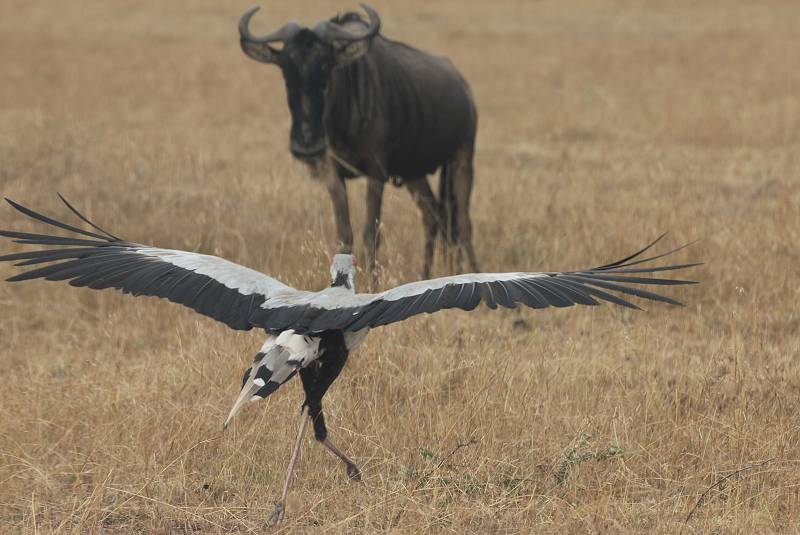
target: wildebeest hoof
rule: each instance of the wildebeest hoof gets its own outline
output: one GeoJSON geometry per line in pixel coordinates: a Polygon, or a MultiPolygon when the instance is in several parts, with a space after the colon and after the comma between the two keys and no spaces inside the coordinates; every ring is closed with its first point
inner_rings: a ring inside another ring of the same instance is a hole
{"type": "Polygon", "coordinates": [[[354,464],[347,464],[346,469],[348,477],[351,480],[359,482],[362,480],[361,473],[357,466],[354,464]]]}

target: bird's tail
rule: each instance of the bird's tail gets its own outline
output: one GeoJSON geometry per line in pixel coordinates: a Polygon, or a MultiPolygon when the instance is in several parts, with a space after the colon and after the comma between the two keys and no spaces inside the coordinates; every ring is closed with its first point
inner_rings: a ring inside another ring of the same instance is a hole
{"type": "Polygon", "coordinates": [[[256,401],[266,398],[294,376],[299,368],[303,367],[315,359],[319,341],[308,337],[296,335],[291,331],[286,331],[278,336],[269,336],[264,345],[256,356],[252,365],[244,374],[241,391],[224,424],[223,429],[227,427],[239,410],[249,401],[256,401]]]}

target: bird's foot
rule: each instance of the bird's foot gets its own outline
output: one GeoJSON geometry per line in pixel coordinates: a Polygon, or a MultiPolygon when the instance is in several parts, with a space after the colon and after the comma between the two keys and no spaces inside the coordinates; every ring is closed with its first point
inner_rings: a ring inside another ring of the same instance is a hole
{"type": "Polygon", "coordinates": [[[362,479],[361,473],[359,469],[355,464],[351,463],[346,463],[346,469],[348,478],[354,481],[360,482],[362,479]]]}
{"type": "Polygon", "coordinates": [[[267,521],[267,527],[271,528],[275,526],[281,522],[284,518],[285,510],[285,503],[281,500],[277,500],[275,506],[275,508],[271,514],[267,521]]]}

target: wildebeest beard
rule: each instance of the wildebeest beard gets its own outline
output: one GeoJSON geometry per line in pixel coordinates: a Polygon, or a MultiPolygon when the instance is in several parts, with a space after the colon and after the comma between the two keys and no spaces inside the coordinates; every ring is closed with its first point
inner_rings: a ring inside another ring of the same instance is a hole
{"type": "Polygon", "coordinates": [[[292,40],[285,45],[281,66],[286,86],[288,102],[292,118],[292,124],[290,132],[290,151],[295,157],[305,160],[316,160],[324,154],[326,142],[323,121],[325,102],[325,92],[330,80],[330,74],[335,65],[335,58],[331,47],[320,40],[311,30],[303,29],[298,32],[292,40]]]}

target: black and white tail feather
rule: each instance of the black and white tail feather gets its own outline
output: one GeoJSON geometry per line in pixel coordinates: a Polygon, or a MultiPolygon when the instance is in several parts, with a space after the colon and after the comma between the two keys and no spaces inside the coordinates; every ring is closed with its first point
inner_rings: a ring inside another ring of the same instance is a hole
{"type": "Polygon", "coordinates": [[[300,368],[307,366],[319,357],[319,338],[297,335],[292,330],[284,332],[277,336],[268,335],[267,339],[255,358],[252,366],[246,370],[243,378],[241,391],[224,424],[225,429],[243,405],[249,401],[256,401],[266,398],[294,376],[300,368]]]}
{"type": "MultiPolygon", "coordinates": [[[[312,364],[325,354],[320,345],[321,338],[312,336],[295,334],[291,329],[276,335],[268,335],[264,344],[256,356],[252,365],[245,372],[240,393],[225,422],[223,428],[227,427],[239,410],[249,401],[259,401],[274,393],[280,386],[292,379],[299,370],[312,364]]],[[[344,338],[346,349],[351,353],[363,342],[368,332],[368,328],[358,332],[346,333],[344,338]]]]}
{"type": "Polygon", "coordinates": [[[686,246],[653,256],[642,258],[663,236],[622,260],[589,269],[563,272],[529,272],[464,274],[405,284],[377,294],[356,293],[341,287],[331,287],[318,292],[298,290],[264,274],[218,257],[191,252],[153,247],[126,241],[98,227],[61,198],[73,213],[101,234],[81,229],[40,214],[8,199],[9,204],[28,217],[81,236],[71,237],[0,230],[0,236],[12,238],[16,243],[57,247],[0,256],[0,261],[17,261],[16,266],[45,265],[8,278],[13,282],[33,279],[66,280],[72,285],[96,289],[115,288],[134,295],[158,296],[184,305],[224,323],[234,329],[247,330],[257,326],[275,334],[292,329],[298,335],[317,334],[327,330],[357,331],[401,321],[414,315],[453,308],[472,311],[481,301],[491,308],[499,306],[513,308],[520,304],[533,308],[566,307],[577,304],[593,306],[605,301],[633,309],[639,309],[629,296],[680,306],[677,300],[639,287],[693,284],[697,281],[661,278],[644,275],[690,268],[700,263],[652,265],[654,261],[670,255],[686,246]]]}

